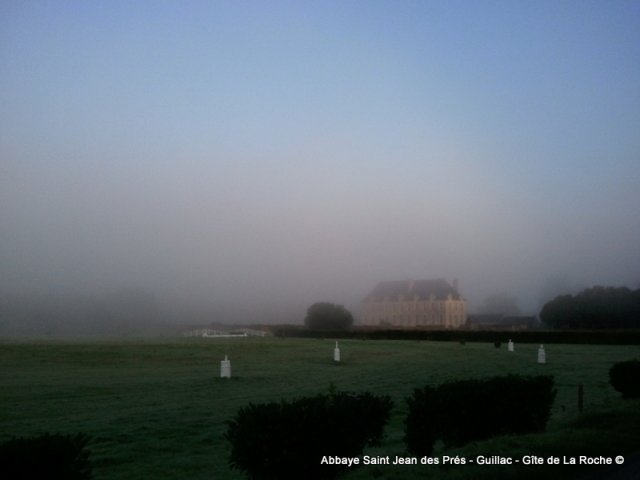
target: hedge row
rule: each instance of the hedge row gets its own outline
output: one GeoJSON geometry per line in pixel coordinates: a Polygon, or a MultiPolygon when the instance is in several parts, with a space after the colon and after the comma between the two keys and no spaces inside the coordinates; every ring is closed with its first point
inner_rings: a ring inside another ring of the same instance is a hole
{"type": "Polygon", "coordinates": [[[264,480],[289,478],[328,479],[335,477],[348,467],[344,465],[327,465],[321,463],[323,456],[358,457],[366,445],[376,445],[380,440],[392,407],[392,402],[389,396],[376,396],[366,393],[356,395],[339,393],[302,398],[291,402],[270,403],[257,405],[252,404],[239,410],[235,418],[229,422],[225,436],[231,445],[230,465],[243,471],[252,479],[264,480]]]}
{"type": "Polygon", "coordinates": [[[90,437],[82,434],[74,435],[47,434],[39,436],[12,439],[0,444],[0,478],[9,479],[87,480],[91,478],[91,468],[88,460],[89,452],[86,447],[90,437]]]}
{"type": "Polygon", "coordinates": [[[630,360],[628,361],[620,362],[613,365],[609,371],[609,377],[611,385],[622,394],[623,398],[629,399],[634,398],[640,398],[640,360],[630,360]]]}
{"type": "Polygon", "coordinates": [[[451,382],[436,387],[428,386],[414,390],[413,396],[408,399],[409,411],[406,421],[405,439],[409,452],[418,455],[430,455],[436,440],[442,440],[446,446],[458,446],[473,441],[487,439],[498,435],[536,432],[544,430],[550,415],[552,404],[556,394],[553,377],[547,376],[526,377],[510,375],[480,380],[470,380],[451,382]]]}
{"type": "Polygon", "coordinates": [[[575,344],[632,345],[640,345],[640,331],[636,330],[562,331],[536,330],[497,331],[493,330],[448,330],[392,329],[356,328],[350,330],[336,331],[316,331],[290,325],[269,326],[274,335],[280,337],[327,338],[342,338],[379,340],[418,340],[441,341],[470,342],[505,342],[510,339],[517,343],[525,343],[548,344],[554,343],[575,344]]]}
{"type": "MultiPolygon", "coordinates": [[[[230,464],[235,468],[243,471],[252,479],[266,480],[288,478],[329,479],[337,476],[349,467],[343,464],[322,464],[323,457],[330,459],[361,456],[364,446],[378,444],[382,436],[384,427],[389,418],[392,402],[388,396],[374,396],[368,393],[356,395],[341,393],[303,398],[290,402],[250,405],[239,410],[235,418],[229,421],[225,437],[231,444],[230,464]]],[[[442,440],[446,446],[455,446],[504,434],[519,434],[542,431],[546,426],[556,393],[550,376],[525,377],[511,375],[480,380],[455,381],[435,387],[429,386],[415,390],[412,397],[408,398],[409,413],[406,419],[405,439],[408,451],[417,456],[430,455],[436,441],[442,440]]]]}

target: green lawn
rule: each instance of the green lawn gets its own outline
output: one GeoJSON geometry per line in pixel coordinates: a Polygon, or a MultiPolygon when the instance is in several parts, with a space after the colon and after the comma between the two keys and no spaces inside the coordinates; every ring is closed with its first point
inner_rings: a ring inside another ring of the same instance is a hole
{"type": "MultiPolygon", "coordinates": [[[[558,393],[548,433],[536,436],[497,439],[457,450],[458,454],[475,454],[485,448],[487,455],[540,451],[552,455],[558,442],[587,442],[585,450],[598,443],[606,432],[609,444],[619,442],[621,448],[629,449],[628,443],[636,441],[640,451],[640,437],[612,437],[607,429],[638,426],[637,403],[623,402],[608,383],[608,368],[615,362],[640,356],[639,346],[546,345],[548,364],[536,364],[537,345],[516,345],[516,352],[508,353],[505,344],[499,350],[489,343],[448,343],[442,342],[341,340],[342,364],[332,362],[333,340],[265,338],[240,338],[218,339],[187,338],[183,339],[75,342],[0,342],[0,439],[42,433],[85,433],[91,436],[91,457],[95,479],[129,478],[186,479],[239,479],[244,477],[227,466],[228,446],[222,437],[226,422],[243,405],[327,392],[332,382],[339,390],[360,391],[392,395],[395,405],[383,445],[369,452],[378,455],[402,455],[405,447],[402,441],[406,399],[414,387],[456,379],[501,375],[508,373],[555,375],[558,393]],[[219,379],[219,363],[227,353],[232,363],[232,380],[219,379]],[[577,410],[577,385],[581,382],[585,389],[585,412],[581,417],[577,410]],[[570,433],[582,428],[585,438],[570,433]]],[[[360,468],[347,478],[424,478],[424,467],[388,468],[382,466],[360,468]]],[[[458,478],[470,469],[456,468],[432,472],[447,478],[458,478]]]]}

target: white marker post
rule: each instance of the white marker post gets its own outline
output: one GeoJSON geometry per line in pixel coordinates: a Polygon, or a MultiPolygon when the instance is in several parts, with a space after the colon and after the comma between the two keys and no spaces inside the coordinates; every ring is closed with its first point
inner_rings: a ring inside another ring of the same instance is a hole
{"type": "Polygon", "coordinates": [[[540,364],[545,364],[546,362],[546,355],[545,350],[543,345],[540,345],[539,349],[538,350],[538,358],[537,362],[540,364]]]}
{"type": "Polygon", "coordinates": [[[508,344],[508,351],[510,352],[514,352],[514,344],[511,339],[509,339],[508,344]]]}
{"type": "Polygon", "coordinates": [[[334,361],[336,362],[340,362],[340,351],[337,340],[336,343],[336,345],[334,349],[334,361]]]}
{"type": "Polygon", "coordinates": [[[225,359],[220,362],[220,377],[223,378],[231,378],[231,363],[227,356],[228,355],[225,355],[225,359]]]}

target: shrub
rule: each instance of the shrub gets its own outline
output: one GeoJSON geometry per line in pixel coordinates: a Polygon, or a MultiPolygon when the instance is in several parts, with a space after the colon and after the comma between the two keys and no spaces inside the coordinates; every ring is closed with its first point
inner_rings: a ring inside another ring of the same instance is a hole
{"type": "Polygon", "coordinates": [[[365,445],[376,445],[382,437],[384,426],[388,420],[392,404],[389,396],[374,396],[368,393],[355,395],[339,393],[331,395],[321,395],[303,398],[290,402],[250,405],[240,409],[235,418],[228,422],[228,427],[225,437],[231,444],[231,453],[229,461],[232,467],[244,471],[250,478],[264,480],[290,478],[327,479],[335,477],[348,467],[340,465],[322,465],[321,461],[323,456],[355,457],[361,454],[365,445]]]}
{"type": "Polygon", "coordinates": [[[409,411],[405,421],[405,435],[404,439],[409,452],[417,456],[426,456],[432,453],[433,447],[441,432],[441,427],[437,413],[442,409],[438,404],[439,397],[435,388],[430,386],[426,386],[423,388],[414,390],[413,396],[407,399],[409,411]]]}
{"type": "Polygon", "coordinates": [[[480,440],[503,434],[519,434],[544,430],[550,415],[555,393],[553,386],[553,378],[548,376],[524,377],[510,375],[480,380],[470,380],[454,382],[442,385],[438,390],[441,409],[439,417],[444,426],[442,430],[442,440],[448,445],[462,445],[471,441],[480,440]]]}
{"type": "Polygon", "coordinates": [[[436,440],[440,439],[448,446],[459,446],[471,441],[480,440],[503,434],[518,434],[542,431],[546,426],[556,393],[553,387],[553,378],[548,376],[524,377],[511,375],[480,380],[469,380],[446,383],[436,388],[431,387],[415,390],[413,397],[408,399],[409,411],[406,422],[405,439],[409,451],[416,455],[429,455],[436,440]]]}
{"type": "Polygon", "coordinates": [[[628,361],[620,362],[613,365],[609,371],[609,377],[611,385],[622,394],[623,398],[640,398],[640,360],[630,360],[628,361]]]}
{"type": "Polygon", "coordinates": [[[86,448],[89,437],[82,434],[74,435],[46,434],[39,436],[20,438],[13,438],[0,445],[0,477],[8,479],[31,479],[66,480],[85,480],[91,478],[91,469],[88,461],[89,452],[86,448]]]}

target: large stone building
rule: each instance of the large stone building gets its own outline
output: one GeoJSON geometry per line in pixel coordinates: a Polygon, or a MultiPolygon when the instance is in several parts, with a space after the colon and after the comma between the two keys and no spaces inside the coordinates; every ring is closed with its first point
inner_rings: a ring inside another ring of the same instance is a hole
{"type": "Polygon", "coordinates": [[[369,326],[428,327],[435,328],[458,328],[466,323],[466,303],[458,291],[456,279],[451,286],[445,279],[427,280],[387,281],[379,283],[367,297],[362,301],[362,309],[361,324],[369,326]]]}

